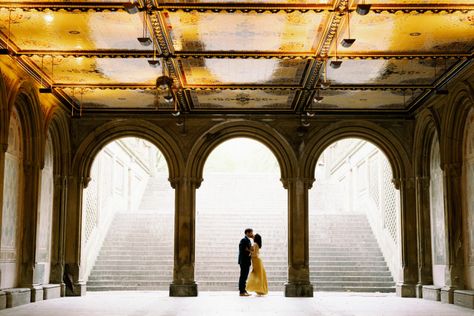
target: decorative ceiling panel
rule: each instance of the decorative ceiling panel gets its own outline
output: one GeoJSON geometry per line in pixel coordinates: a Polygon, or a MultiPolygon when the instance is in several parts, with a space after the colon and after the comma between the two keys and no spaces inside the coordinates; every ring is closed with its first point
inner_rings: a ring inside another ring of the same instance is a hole
{"type": "Polygon", "coordinates": [[[179,60],[181,65],[188,85],[215,85],[248,84],[268,84],[291,85],[299,85],[302,81],[303,76],[308,65],[309,61],[305,60],[289,60],[267,59],[227,59],[205,58],[188,58],[179,60]]]}
{"type": "Polygon", "coordinates": [[[209,109],[232,110],[263,110],[267,109],[288,110],[292,110],[296,93],[295,91],[287,90],[192,90],[190,93],[195,109],[209,109]]]}
{"type": "Polygon", "coordinates": [[[117,84],[121,83],[126,84],[154,84],[157,77],[161,75],[162,71],[161,67],[153,68],[149,66],[147,58],[95,58],[73,57],[53,57],[47,56],[43,58],[39,56],[34,56],[30,58],[40,69],[43,64],[43,72],[53,79],[56,84],[117,84]],[[53,73],[51,75],[51,64],[54,60],[53,73]]]}
{"type": "Polygon", "coordinates": [[[459,4],[466,3],[466,0],[369,0],[371,1],[367,1],[367,3],[374,4],[389,4],[408,5],[431,4],[459,4]]]}
{"type": "MultiPolygon", "coordinates": [[[[436,14],[428,12],[424,13],[396,14],[382,13],[378,14],[371,12],[364,16],[356,14],[351,14],[350,24],[351,38],[357,39],[350,48],[345,48],[340,45],[341,40],[348,37],[347,22],[342,27],[338,35],[338,52],[343,55],[348,54],[368,54],[427,53],[439,54],[446,53],[470,53],[474,47],[474,11],[469,13],[456,12],[449,14],[436,14]]],[[[335,56],[334,44],[331,53],[335,56]]]]}
{"type": "Polygon", "coordinates": [[[312,108],[315,109],[367,109],[371,110],[378,109],[392,109],[390,110],[404,109],[415,99],[422,93],[422,90],[410,90],[406,91],[400,90],[390,90],[386,89],[382,90],[321,90],[320,95],[324,97],[321,103],[313,103],[312,108]]]}
{"type": "MultiPolygon", "coordinates": [[[[21,50],[84,50],[107,49],[142,50],[145,48],[138,43],[136,38],[142,35],[142,24],[141,14],[131,15],[125,12],[96,12],[90,11],[86,12],[46,11],[42,12],[32,11],[13,10],[11,13],[10,38],[21,50]]],[[[7,38],[9,13],[8,9],[0,9],[0,30],[7,38]]]]}
{"type": "Polygon", "coordinates": [[[161,99],[156,96],[155,90],[127,89],[99,89],[65,88],[64,91],[77,105],[81,106],[85,109],[102,109],[106,108],[129,109],[137,108],[162,109],[170,109],[171,107],[163,102],[157,102],[161,99]]]}
{"type": "Polygon", "coordinates": [[[409,59],[400,60],[394,59],[390,60],[380,59],[369,59],[367,60],[344,60],[339,69],[327,68],[327,79],[336,84],[355,84],[362,85],[366,84],[373,85],[428,85],[433,83],[456,63],[458,59],[425,59],[421,60],[409,59]]]}
{"type": "Polygon", "coordinates": [[[154,0],[158,2],[177,3],[193,4],[198,3],[222,3],[237,4],[235,3],[242,4],[264,3],[285,4],[330,4],[335,0],[270,0],[272,1],[264,0],[168,0],[164,1],[158,0],[154,0]]]}
{"type": "Polygon", "coordinates": [[[247,13],[237,12],[233,13],[193,12],[175,11],[177,12],[164,12],[166,25],[171,37],[173,46],[176,51],[252,51],[263,52],[267,51],[278,52],[310,52],[315,50],[324,31],[324,23],[328,17],[328,12],[317,13],[310,11],[305,13],[297,12],[287,13],[283,12],[275,13],[263,13],[251,12],[247,13]]]}

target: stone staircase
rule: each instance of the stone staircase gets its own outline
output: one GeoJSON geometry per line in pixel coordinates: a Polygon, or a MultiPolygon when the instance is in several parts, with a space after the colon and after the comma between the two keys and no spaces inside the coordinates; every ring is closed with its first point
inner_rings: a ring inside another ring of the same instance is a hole
{"type": "Polygon", "coordinates": [[[319,215],[312,217],[310,231],[310,271],[311,281],[317,291],[342,291],[365,292],[395,292],[395,284],[365,214],[341,214],[339,215],[319,215]]]}
{"type": "MultiPolygon", "coordinates": [[[[197,193],[195,278],[201,291],[237,290],[239,267],[237,263],[238,245],[245,228],[251,227],[263,237],[261,256],[266,270],[270,291],[283,291],[287,276],[287,235],[286,192],[278,181],[267,175],[260,175],[260,179],[255,180],[255,175],[232,177],[224,175],[206,176],[206,182],[197,193]],[[249,191],[247,187],[251,177],[256,186],[249,191]],[[208,185],[213,188],[208,191],[204,185],[208,185]]],[[[150,179],[149,185],[140,206],[150,210],[132,213],[119,213],[113,221],[87,283],[88,289],[93,291],[110,290],[167,290],[172,280],[173,248],[173,200],[166,201],[164,190],[168,190],[167,182],[150,179]],[[161,203],[153,202],[149,195],[159,196],[161,203]]],[[[326,214],[312,215],[310,221],[310,277],[316,291],[394,292],[394,283],[365,214],[326,214]]],[[[315,210],[310,210],[310,214],[316,214],[315,210]]]]}
{"type": "Polygon", "coordinates": [[[135,290],[168,290],[172,280],[173,260],[173,230],[171,225],[173,218],[170,214],[166,215],[153,212],[137,212],[133,213],[117,213],[110,227],[87,283],[87,290],[92,291],[135,290]]]}

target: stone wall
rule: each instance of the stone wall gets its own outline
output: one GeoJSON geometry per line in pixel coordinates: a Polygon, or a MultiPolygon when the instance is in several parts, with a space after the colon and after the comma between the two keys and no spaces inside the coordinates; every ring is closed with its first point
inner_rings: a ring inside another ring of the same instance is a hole
{"type": "Polygon", "coordinates": [[[470,289],[474,289],[474,109],[471,109],[470,113],[467,119],[465,131],[464,144],[463,183],[464,216],[465,219],[464,224],[464,240],[466,241],[465,254],[466,279],[465,282],[466,288],[470,289]]]}
{"type": "Polygon", "coordinates": [[[446,234],[444,225],[445,225],[444,207],[443,176],[443,172],[440,166],[441,166],[438,137],[434,136],[431,147],[430,164],[430,195],[431,217],[431,236],[433,268],[433,284],[437,286],[444,286],[445,282],[446,255],[445,244],[446,234]]]}
{"type": "Polygon", "coordinates": [[[1,283],[2,287],[6,288],[18,286],[19,279],[19,274],[18,267],[20,258],[19,253],[19,248],[20,234],[19,225],[21,217],[22,200],[23,168],[23,153],[22,134],[21,127],[17,112],[13,110],[10,121],[8,144],[8,149],[5,155],[5,172],[3,181],[4,185],[2,215],[2,229],[0,255],[1,283]]]}

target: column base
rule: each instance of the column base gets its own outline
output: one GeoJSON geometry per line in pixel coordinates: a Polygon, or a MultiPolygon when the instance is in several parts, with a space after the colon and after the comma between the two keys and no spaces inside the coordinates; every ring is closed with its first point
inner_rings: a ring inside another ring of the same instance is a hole
{"type": "Polygon", "coordinates": [[[61,296],[61,285],[59,284],[48,284],[43,286],[44,295],[43,299],[46,300],[58,298],[62,297],[61,296]]]}
{"type": "Polygon", "coordinates": [[[35,302],[42,301],[44,296],[43,291],[43,287],[41,286],[34,286],[32,287],[31,288],[31,302],[35,302]]]}
{"type": "Polygon", "coordinates": [[[198,287],[197,283],[183,284],[177,284],[173,283],[171,284],[170,285],[169,292],[169,296],[174,297],[194,297],[198,296],[198,287]]]}
{"type": "Polygon", "coordinates": [[[402,297],[416,297],[416,285],[412,284],[406,284],[400,283],[396,285],[396,292],[397,296],[402,297]]]}
{"type": "Polygon", "coordinates": [[[423,298],[428,300],[439,301],[441,300],[440,295],[440,293],[441,287],[436,286],[432,285],[426,285],[424,286],[423,287],[423,298]]]}
{"type": "Polygon", "coordinates": [[[313,297],[313,291],[314,293],[313,285],[307,283],[303,284],[299,283],[286,283],[285,286],[285,297],[313,297]]]}
{"type": "Polygon", "coordinates": [[[0,292],[0,310],[2,310],[6,308],[7,306],[7,296],[5,292],[1,291],[0,292]]]}
{"type": "Polygon", "coordinates": [[[423,298],[423,285],[421,284],[417,284],[416,287],[416,297],[419,298],[423,298]]]}
{"type": "Polygon", "coordinates": [[[451,304],[455,303],[454,302],[454,294],[455,288],[453,287],[448,287],[450,286],[441,288],[441,302],[451,304]]]}
{"type": "Polygon", "coordinates": [[[66,296],[85,296],[86,294],[86,283],[82,282],[80,282],[74,284],[74,291],[72,291],[68,288],[66,286],[66,296]]]}

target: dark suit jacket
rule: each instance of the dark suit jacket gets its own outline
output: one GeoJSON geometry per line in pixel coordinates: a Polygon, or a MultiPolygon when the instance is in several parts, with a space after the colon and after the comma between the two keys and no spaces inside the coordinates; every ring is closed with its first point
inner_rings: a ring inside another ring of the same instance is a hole
{"type": "Polygon", "coordinates": [[[242,238],[239,244],[239,251],[238,264],[250,266],[251,264],[251,259],[249,250],[251,246],[251,242],[249,238],[247,237],[243,237],[245,238],[242,238]]]}

